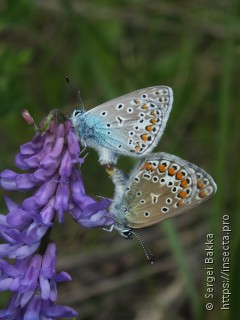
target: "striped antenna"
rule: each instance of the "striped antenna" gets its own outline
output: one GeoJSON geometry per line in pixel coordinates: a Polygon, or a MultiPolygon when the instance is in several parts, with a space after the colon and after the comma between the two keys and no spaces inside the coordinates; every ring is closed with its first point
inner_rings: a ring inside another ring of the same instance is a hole
{"type": "Polygon", "coordinates": [[[68,84],[74,95],[77,99],[77,100],[80,105],[80,110],[84,110],[84,106],[80,95],[80,91],[79,89],[76,94],[76,91],[72,86],[70,82],[69,78],[66,74],[65,78],[68,84]]]}

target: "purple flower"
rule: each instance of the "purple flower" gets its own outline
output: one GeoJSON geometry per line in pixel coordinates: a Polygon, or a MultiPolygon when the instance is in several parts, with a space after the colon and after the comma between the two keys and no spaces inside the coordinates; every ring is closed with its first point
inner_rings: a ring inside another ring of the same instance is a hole
{"type": "Polygon", "coordinates": [[[78,140],[70,122],[61,111],[55,110],[43,121],[40,128],[36,128],[35,122],[26,110],[23,115],[27,123],[33,125],[37,130],[36,134],[32,141],[26,143],[20,147],[20,152],[16,155],[15,164],[24,173],[19,173],[9,170],[4,170],[0,175],[0,186],[7,190],[15,190],[21,192],[32,192],[20,205],[7,198],[5,199],[8,210],[7,216],[0,214],[0,236],[4,241],[0,246],[0,291],[11,290],[12,294],[8,307],[0,312],[0,319],[53,319],[76,316],[76,312],[69,307],[56,305],[57,293],[57,283],[72,280],[66,272],[56,273],[56,245],[50,242],[49,237],[57,214],[59,223],[63,222],[64,214],[68,212],[76,222],[87,228],[112,225],[113,220],[110,214],[106,210],[110,203],[109,199],[102,199],[97,202],[86,194],[81,174],[79,168],[85,160],[79,157],[80,151],[78,140]],[[6,262],[4,258],[13,259],[11,263],[6,262]]]}
{"type": "Polygon", "coordinates": [[[3,260],[0,260],[0,287],[1,291],[6,290],[14,291],[7,309],[0,311],[0,319],[54,319],[65,317],[73,317],[78,314],[71,307],[56,305],[57,293],[56,284],[59,282],[71,281],[71,277],[66,272],[56,273],[56,245],[50,242],[43,256],[37,253],[36,253],[31,257],[17,261],[15,266],[9,264],[3,260]]]}

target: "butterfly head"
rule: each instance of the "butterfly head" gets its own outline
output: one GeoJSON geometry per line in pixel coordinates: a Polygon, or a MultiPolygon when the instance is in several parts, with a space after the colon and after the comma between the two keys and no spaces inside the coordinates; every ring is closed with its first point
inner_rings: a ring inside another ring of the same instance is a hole
{"type": "Polygon", "coordinates": [[[70,119],[73,125],[73,127],[78,127],[80,123],[84,113],[85,113],[83,109],[75,109],[72,114],[70,119]]]}
{"type": "Polygon", "coordinates": [[[72,117],[81,117],[82,116],[84,112],[83,109],[75,109],[72,115],[72,117]]]}
{"type": "Polygon", "coordinates": [[[114,226],[114,230],[115,228],[123,238],[128,239],[132,239],[133,235],[133,229],[117,222],[115,222],[114,226]]]}

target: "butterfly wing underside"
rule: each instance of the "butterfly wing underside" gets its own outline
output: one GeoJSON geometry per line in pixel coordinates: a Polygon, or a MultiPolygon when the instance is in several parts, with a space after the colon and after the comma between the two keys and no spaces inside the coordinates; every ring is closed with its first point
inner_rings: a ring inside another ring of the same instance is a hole
{"type": "Polygon", "coordinates": [[[177,215],[201,203],[206,200],[216,192],[216,185],[210,175],[200,168],[175,156],[164,153],[159,153],[148,157],[135,169],[129,180],[129,184],[123,197],[122,204],[123,209],[121,218],[128,227],[135,228],[139,228],[146,227],[177,215]]]}
{"type": "Polygon", "coordinates": [[[150,152],[158,142],[165,128],[171,109],[173,101],[173,96],[172,89],[166,86],[156,86],[135,91],[117,98],[109,101],[92,109],[86,113],[85,117],[88,119],[99,117],[101,119],[95,125],[95,129],[99,138],[99,141],[104,141],[104,145],[121,153],[129,155],[143,155],[147,152],[150,152]]]}

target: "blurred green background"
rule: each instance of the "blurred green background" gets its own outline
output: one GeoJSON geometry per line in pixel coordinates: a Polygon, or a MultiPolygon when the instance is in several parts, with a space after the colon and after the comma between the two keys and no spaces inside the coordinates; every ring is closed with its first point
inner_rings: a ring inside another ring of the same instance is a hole
{"type": "MultiPolygon", "coordinates": [[[[202,167],[213,176],[218,185],[218,192],[210,201],[187,214],[142,231],[141,234],[160,260],[152,266],[147,264],[143,251],[136,241],[125,241],[116,233],[107,233],[101,230],[86,230],[77,225],[67,216],[63,225],[58,225],[52,237],[58,243],[59,256],[58,266],[72,275],[73,281],[59,287],[59,303],[69,305],[79,311],[79,319],[109,320],[114,319],[154,320],[209,319],[238,319],[238,291],[240,284],[239,270],[240,256],[239,227],[240,223],[239,188],[240,173],[239,169],[240,73],[240,35],[239,2],[227,0],[197,1],[147,1],[139,0],[117,1],[66,1],[33,1],[0,1],[0,95],[1,99],[0,152],[0,169],[14,169],[14,157],[20,145],[33,138],[33,128],[27,126],[21,117],[21,109],[28,109],[38,123],[53,108],[60,108],[69,115],[76,106],[76,101],[64,79],[67,73],[75,89],[80,89],[86,110],[130,91],[154,85],[167,85],[173,88],[175,100],[165,133],[156,150],[175,154],[202,167]],[[224,213],[230,215],[231,237],[230,258],[231,282],[230,311],[222,310],[222,281],[219,273],[222,268],[222,222],[224,213]],[[214,268],[215,276],[213,300],[205,299],[207,284],[204,244],[208,233],[214,233],[214,268]],[[215,308],[211,311],[206,311],[206,302],[213,302],[215,308]]],[[[113,196],[113,186],[98,162],[96,153],[89,149],[87,158],[82,168],[87,193],[92,196],[113,196]]],[[[119,166],[129,172],[137,161],[129,158],[121,158],[119,166]]],[[[0,308],[6,307],[8,293],[0,294],[0,308]]],[[[1,191],[1,213],[6,211],[3,199],[5,193],[1,191]]],[[[15,199],[21,200],[18,194],[10,194],[15,199]]]]}

